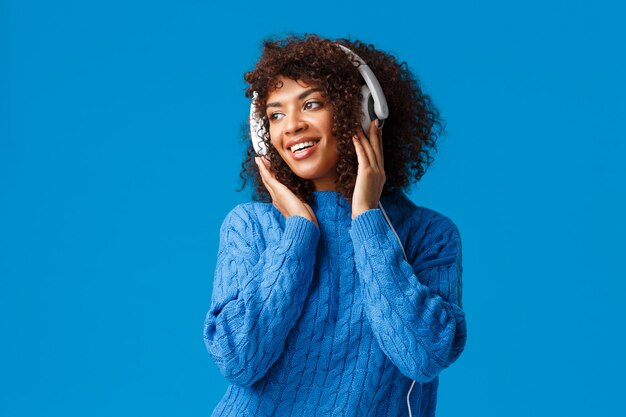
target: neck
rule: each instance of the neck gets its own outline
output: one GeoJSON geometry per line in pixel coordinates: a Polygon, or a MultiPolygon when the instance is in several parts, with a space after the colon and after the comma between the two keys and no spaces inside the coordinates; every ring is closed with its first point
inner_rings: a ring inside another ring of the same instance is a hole
{"type": "Polygon", "coordinates": [[[317,191],[337,191],[336,183],[334,178],[332,179],[316,179],[312,180],[314,186],[314,190],[317,191]]]}

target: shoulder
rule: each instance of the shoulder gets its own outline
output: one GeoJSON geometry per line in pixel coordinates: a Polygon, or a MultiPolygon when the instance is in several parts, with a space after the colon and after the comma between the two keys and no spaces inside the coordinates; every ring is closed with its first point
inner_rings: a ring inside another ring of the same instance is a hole
{"type": "Polygon", "coordinates": [[[253,221],[262,222],[267,217],[273,215],[273,205],[269,203],[251,202],[238,204],[226,215],[224,223],[233,223],[253,221]]]}
{"type": "Polygon", "coordinates": [[[289,240],[301,244],[315,240],[319,233],[314,223],[299,216],[294,216],[286,220],[280,212],[270,203],[262,203],[252,202],[237,205],[226,215],[220,230],[220,248],[230,248],[235,247],[239,250],[251,251],[259,253],[270,247],[277,247],[281,242],[289,240]]]}
{"type": "Polygon", "coordinates": [[[397,191],[386,196],[383,199],[384,206],[395,226],[401,228],[407,227],[416,228],[425,235],[436,235],[450,233],[454,233],[458,234],[458,229],[455,223],[447,216],[433,209],[415,204],[402,192],[397,191]]]}
{"type": "Polygon", "coordinates": [[[230,232],[247,235],[257,233],[262,230],[276,226],[280,221],[280,214],[271,203],[249,202],[236,205],[226,216],[221,227],[221,235],[224,236],[230,232]]]}
{"type": "Polygon", "coordinates": [[[454,255],[460,251],[460,233],[458,227],[448,216],[430,208],[417,205],[401,192],[390,193],[383,201],[387,203],[385,207],[389,206],[388,212],[390,219],[403,239],[416,255],[422,257],[429,254],[448,255],[454,255]]]}

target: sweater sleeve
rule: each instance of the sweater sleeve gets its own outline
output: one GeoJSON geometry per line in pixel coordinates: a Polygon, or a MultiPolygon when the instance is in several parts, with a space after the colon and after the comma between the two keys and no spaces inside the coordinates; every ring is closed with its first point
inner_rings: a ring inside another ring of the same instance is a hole
{"type": "Polygon", "coordinates": [[[204,330],[204,341],[217,366],[225,377],[237,385],[249,386],[261,378],[281,355],[287,336],[301,314],[313,275],[316,249],[319,231],[313,222],[297,215],[286,219],[284,231],[275,226],[262,231],[261,220],[241,206],[237,206],[227,217],[222,225],[211,306],[206,316],[204,330]]]}
{"type": "Polygon", "coordinates": [[[438,215],[437,225],[429,230],[430,236],[410,236],[409,243],[421,242],[425,247],[410,253],[416,253],[410,264],[404,258],[402,249],[395,235],[385,220],[380,209],[374,209],[362,213],[353,220],[351,235],[355,251],[355,262],[362,286],[366,315],[379,345],[388,358],[396,365],[403,374],[418,382],[429,382],[459,357],[464,348],[466,340],[466,322],[461,306],[462,283],[461,244],[458,228],[447,217],[438,215]]]}

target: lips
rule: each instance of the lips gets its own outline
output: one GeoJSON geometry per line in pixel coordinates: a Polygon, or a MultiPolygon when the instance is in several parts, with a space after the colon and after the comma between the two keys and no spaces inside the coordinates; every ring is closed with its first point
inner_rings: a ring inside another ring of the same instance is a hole
{"type": "Polygon", "coordinates": [[[308,140],[310,141],[301,142],[294,145],[289,148],[291,152],[295,153],[302,150],[307,148],[313,146],[319,142],[318,140],[308,140]]]}
{"type": "Polygon", "coordinates": [[[285,144],[285,148],[290,151],[291,155],[295,160],[299,160],[304,159],[311,155],[317,148],[321,138],[305,137],[300,138],[291,140],[285,144]]]}
{"type": "Polygon", "coordinates": [[[303,141],[289,147],[291,157],[295,160],[298,161],[305,159],[312,155],[319,146],[320,140],[306,140],[308,141],[303,141]]]}

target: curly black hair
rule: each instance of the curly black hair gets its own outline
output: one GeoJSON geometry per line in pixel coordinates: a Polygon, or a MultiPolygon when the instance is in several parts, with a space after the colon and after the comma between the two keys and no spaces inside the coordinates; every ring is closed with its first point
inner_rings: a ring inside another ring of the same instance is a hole
{"type": "MultiPolygon", "coordinates": [[[[268,39],[263,42],[263,52],[254,69],[245,73],[244,79],[249,85],[245,95],[250,98],[257,92],[257,117],[262,118],[265,128],[265,132],[269,132],[269,123],[265,116],[267,96],[280,85],[277,79],[281,76],[318,86],[332,106],[333,119],[332,134],[336,137],[339,157],[337,172],[336,188],[347,200],[351,199],[356,179],[358,163],[352,139],[361,127],[361,86],[365,83],[353,61],[337,44],[344,45],[363,59],[373,71],[382,86],[389,108],[389,116],[384,125],[383,147],[386,179],[383,194],[396,190],[408,188],[411,183],[419,181],[433,160],[432,153],[437,151],[436,141],[444,129],[444,123],[429,96],[423,92],[416,77],[411,73],[406,62],[399,63],[396,58],[361,42],[346,39],[328,40],[315,35],[306,34],[301,36],[293,35],[277,40],[268,39]]],[[[285,185],[304,201],[310,201],[314,190],[312,182],[296,176],[282,159],[267,134],[263,137],[271,164],[270,168],[278,180],[285,185]]],[[[242,190],[245,186],[247,177],[253,180],[256,200],[272,201],[264,186],[254,159],[255,155],[248,128],[244,139],[249,144],[240,175],[243,181],[242,190]]]]}

